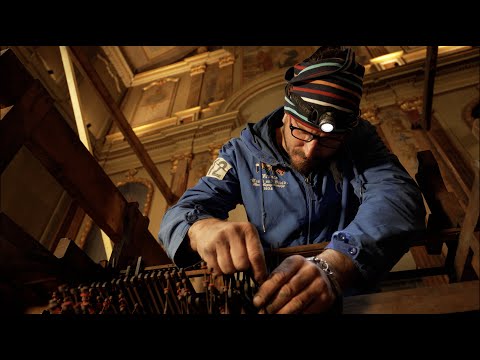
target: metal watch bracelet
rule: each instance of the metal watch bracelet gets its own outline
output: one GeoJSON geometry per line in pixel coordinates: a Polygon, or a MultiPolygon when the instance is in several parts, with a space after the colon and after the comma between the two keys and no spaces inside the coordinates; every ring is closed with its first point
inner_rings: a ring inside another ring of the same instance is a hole
{"type": "Polygon", "coordinates": [[[342,295],[342,290],[338,282],[334,273],[331,269],[327,261],[318,257],[318,254],[317,256],[307,257],[306,256],[306,260],[312,262],[320,268],[327,276],[330,282],[330,284],[335,296],[338,298],[342,295]]]}

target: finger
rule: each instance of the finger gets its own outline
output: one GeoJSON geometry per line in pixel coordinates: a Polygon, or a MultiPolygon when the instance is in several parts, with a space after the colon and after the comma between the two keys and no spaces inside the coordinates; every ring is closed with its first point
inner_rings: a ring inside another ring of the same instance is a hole
{"type": "MultiPolygon", "coordinates": [[[[324,272],[316,267],[313,267],[316,273],[315,278],[307,288],[301,293],[283,308],[279,310],[279,313],[295,313],[300,312],[306,314],[314,314],[323,312],[328,310],[334,301],[331,290],[329,287],[328,280],[324,272]],[[317,276],[319,272],[320,276],[317,276]]],[[[311,265],[308,270],[312,269],[311,265]]]]}
{"type": "Polygon", "coordinates": [[[334,302],[335,298],[332,293],[327,275],[320,269],[320,275],[315,282],[315,289],[318,295],[312,297],[315,300],[308,304],[303,311],[303,313],[309,313],[313,314],[316,313],[320,313],[328,310],[334,302]]]}
{"type": "Polygon", "coordinates": [[[219,244],[216,248],[216,252],[217,256],[216,257],[218,265],[220,269],[222,274],[233,274],[237,270],[234,264],[231,253],[230,245],[227,242],[219,244]]]}
{"type": "MultiPolygon", "coordinates": [[[[303,291],[307,287],[312,283],[315,279],[314,275],[312,276],[308,269],[306,271],[301,268],[287,283],[283,285],[280,289],[272,298],[270,302],[266,307],[267,313],[276,313],[283,308],[292,301],[298,301],[293,299],[297,298],[297,295],[303,291]]],[[[304,306],[307,304],[298,304],[298,306],[304,306]]],[[[301,300],[302,298],[297,299],[301,300]]]]}
{"type": "Polygon", "coordinates": [[[290,280],[292,276],[294,276],[298,270],[304,262],[304,260],[298,261],[295,256],[291,256],[283,261],[270,275],[268,279],[261,285],[256,294],[253,300],[254,306],[258,307],[262,307],[269,303],[271,298],[278,292],[280,288],[290,280]]]}
{"type": "Polygon", "coordinates": [[[237,271],[244,271],[248,270],[251,266],[247,251],[245,238],[243,236],[239,236],[232,239],[229,244],[230,248],[230,252],[233,263],[233,265],[237,271]]]}
{"type": "Polygon", "coordinates": [[[255,227],[251,226],[249,231],[246,231],[245,236],[246,247],[249,261],[251,265],[255,281],[256,280],[260,285],[264,282],[267,277],[267,270],[265,258],[263,248],[260,241],[258,234],[255,227]]]}
{"type": "Polygon", "coordinates": [[[320,296],[315,299],[314,299],[306,306],[305,307],[302,312],[304,314],[317,314],[322,313],[328,311],[331,307],[333,303],[331,300],[332,299],[329,295],[324,292],[322,292],[320,296]]]}
{"type": "Polygon", "coordinates": [[[205,250],[200,253],[199,251],[199,254],[204,261],[206,262],[208,270],[209,268],[214,273],[221,273],[221,271],[217,261],[217,254],[215,249],[208,249],[210,250],[205,250]]]}
{"type": "Polygon", "coordinates": [[[321,301],[318,300],[321,294],[318,288],[318,283],[315,281],[313,281],[295,296],[275,313],[280,314],[295,314],[304,313],[307,308],[315,309],[321,305],[321,301]],[[315,307],[311,307],[311,304],[316,304],[315,307]]]}
{"type": "Polygon", "coordinates": [[[311,296],[312,301],[306,305],[302,312],[302,313],[307,314],[316,314],[324,312],[330,309],[334,299],[332,298],[331,294],[326,285],[319,288],[321,289],[316,288],[316,290],[320,294],[311,296]]]}

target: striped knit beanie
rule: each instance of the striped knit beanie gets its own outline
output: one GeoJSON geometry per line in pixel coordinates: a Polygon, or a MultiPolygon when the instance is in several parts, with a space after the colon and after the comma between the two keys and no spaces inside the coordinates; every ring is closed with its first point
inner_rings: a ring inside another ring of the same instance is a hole
{"type": "Polygon", "coordinates": [[[365,67],[356,62],[354,52],[350,49],[344,49],[342,57],[331,57],[309,62],[305,60],[288,69],[285,75],[287,81],[284,110],[295,118],[307,122],[311,125],[319,125],[309,115],[307,110],[311,106],[321,112],[326,107],[338,114],[356,118],[359,112],[359,106],[362,95],[365,67]],[[303,99],[306,103],[301,103],[292,100],[292,93],[294,97],[303,99]]]}

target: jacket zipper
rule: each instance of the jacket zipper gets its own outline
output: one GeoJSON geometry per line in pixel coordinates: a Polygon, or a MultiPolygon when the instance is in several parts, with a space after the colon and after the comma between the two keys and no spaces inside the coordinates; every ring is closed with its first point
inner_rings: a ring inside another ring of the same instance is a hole
{"type": "Polygon", "coordinates": [[[310,244],[310,230],[311,218],[312,204],[313,198],[312,189],[311,178],[311,174],[309,174],[309,176],[305,178],[307,198],[308,216],[308,225],[307,240],[307,244],[310,244]]]}

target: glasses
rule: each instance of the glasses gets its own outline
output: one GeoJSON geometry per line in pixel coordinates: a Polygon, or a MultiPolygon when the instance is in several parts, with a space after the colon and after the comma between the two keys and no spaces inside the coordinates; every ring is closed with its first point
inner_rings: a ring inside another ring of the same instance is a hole
{"type": "Polygon", "coordinates": [[[303,129],[296,127],[291,124],[289,126],[292,136],[296,138],[297,139],[307,142],[309,142],[315,139],[316,139],[320,142],[334,142],[338,143],[342,141],[342,139],[340,138],[336,138],[331,136],[323,137],[311,133],[303,129]]]}

